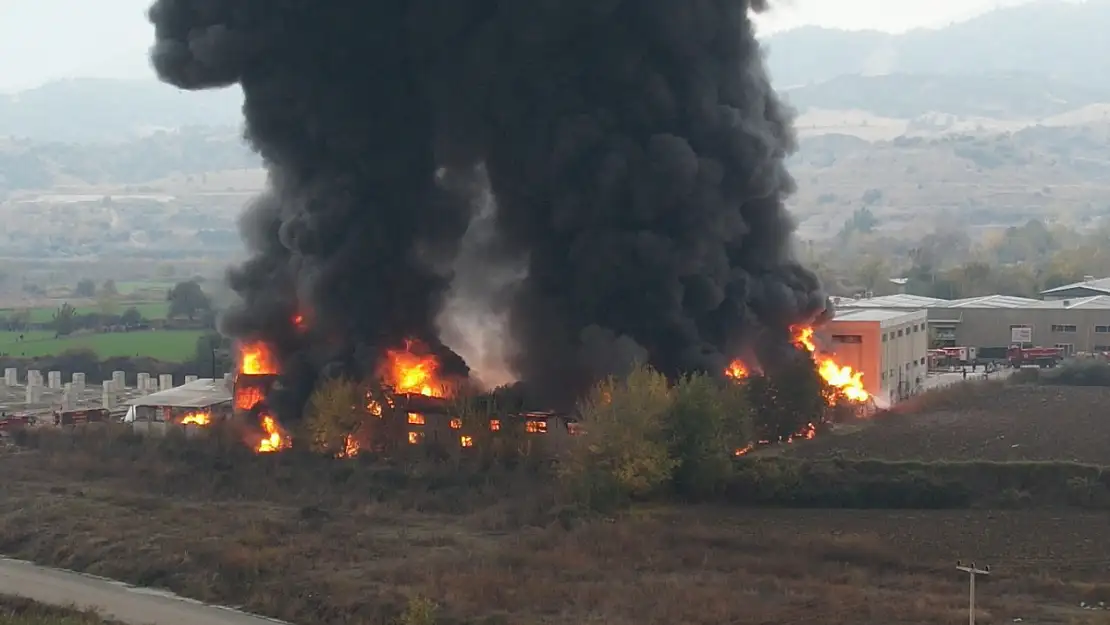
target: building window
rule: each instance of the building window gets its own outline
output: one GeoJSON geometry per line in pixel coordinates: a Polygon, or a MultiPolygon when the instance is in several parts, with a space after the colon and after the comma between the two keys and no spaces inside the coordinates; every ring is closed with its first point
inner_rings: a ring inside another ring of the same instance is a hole
{"type": "Polygon", "coordinates": [[[1077,329],[1076,325],[1064,324],[1053,324],[1051,327],[1053,333],[1075,333],[1077,329]]]}
{"type": "Polygon", "coordinates": [[[1110,333],[1110,326],[1102,325],[1098,325],[1094,327],[1094,333],[1110,333]]]}
{"type": "Polygon", "coordinates": [[[526,432],[531,433],[547,433],[547,425],[546,421],[540,420],[529,420],[526,424],[526,432]]]}
{"type": "Polygon", "coordinates": [[[474,443],[472,436],[464,436],[466,435],[460,437],[460,443],[461,447],[467,448],[469,447],[473,447],[474,443]]]}
{"type": "Polygon", "coordinates": [[[1061,349],[1063,353],[1063,355],[1069,357],[1074,355],[1074,344],[1067,344],[1057,343],[1054,347],[1061,349]]]}
{"type": "Polygon", "coordinates": [[[451,429],[458,430],[462,428],[462,422],[461,418],[452,418],[449,423],[451,429]]]}
{"type": "Polygon", "coordinates": [[[886,372],[884,370],[881,375],[881,379],[885,381],[887,376],[886,372]]]}
{"type": "Polygon", "coordinates": [[[422,432],[410,431],[408,434],[408,440],[409,444],[415,445],[423,442],[424,438],[424,433],[422,432]]]}
{"type": "Polygon", "coordinates": [[[407,420],[409,424],[414,425],[425,425],[425,416],[419,413],[409,412],[407,416],[407,420]]]}
{"type": "Polygon", "coordinates": [[[898,337],[903,337],[904,335],[904,331],[900,329],[899,331],[898,329],[898,337]]]}
{"type": "Polygon", "coordinates": [[[882,342],[887,342],[888,338],[888,334],[887,333],[883,333],[882,336],[882,342]]]}
{"type": "Polygon", "coordinates": [[[906,363],[905,368],[908,372],[911,368],[911,364],[913,363],[906,363]]]}
{"type": "Polygon", "coordinates": [[[489,426],[491,431],[500,431],[501,427],[501,422],[497,419],[491,419],[489,422],[489,426]]]}
{"type": "Polygon", "coordinates": [[[925,365],[926,363],[926,357],[925,359],[924,357],[920,359],[920,365],[925,365]]]}

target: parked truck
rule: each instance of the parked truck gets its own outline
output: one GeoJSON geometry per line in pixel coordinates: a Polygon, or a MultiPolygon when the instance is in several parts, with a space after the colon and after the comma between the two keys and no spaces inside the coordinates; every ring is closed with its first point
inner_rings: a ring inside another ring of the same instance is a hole
{"type": "Polygon", "coordinates": [[[1023,347],[1019,345],[1012,345],[1008,351],[1008,360],[1011,367],[1016,369],[1025,366],[1037,366],[1041,368],[1049,368],[1056,367],[1064,358],[1063,348],[1054,347],[1023,347]]]}

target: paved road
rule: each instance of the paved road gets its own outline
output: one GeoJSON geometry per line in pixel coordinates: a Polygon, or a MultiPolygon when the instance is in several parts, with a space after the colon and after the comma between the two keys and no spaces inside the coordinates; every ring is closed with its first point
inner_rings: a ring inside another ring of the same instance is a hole
{"type": "Polygon", "coordinates": [[[106,617],[133,625],[274,625],[282,622],[182,598],[163,591],[132,587],[120,582],[35,565],[21,561],[0,558],[0,593],[19,596],[44,603],[64,606],[75,605],[80,608],[97,610],[106,617]]]}

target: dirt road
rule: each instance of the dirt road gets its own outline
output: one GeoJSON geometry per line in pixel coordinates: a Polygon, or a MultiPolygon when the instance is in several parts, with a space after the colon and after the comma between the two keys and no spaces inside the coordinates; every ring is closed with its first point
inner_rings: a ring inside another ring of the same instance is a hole
{"type": "Polygon", "coordinates": [[[161,591],[132,587],[119,582],[38,566],[22,561],[0,558],[0,593],[18,596],[49,604],[95,609],[106,617],[133,625],[275,625],[282,622],[219,607],[210,606],[161,591]]]}

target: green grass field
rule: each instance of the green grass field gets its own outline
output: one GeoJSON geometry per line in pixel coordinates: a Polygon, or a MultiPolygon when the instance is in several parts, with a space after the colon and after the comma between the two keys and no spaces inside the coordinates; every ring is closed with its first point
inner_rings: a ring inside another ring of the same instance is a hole
{"type": "MultiPolygon", "coordinates": [[[[118,302],[113,312],[119,314],[131,307],[136,308],[145,319],[152,320],[165,319],[168,313],[168,302],[142,302],[138,303],[118,302]]],[[[31,309],[30,319],[31,323],[41,323],[50,321],[58,307],[42,307],[31,309]]],[[[76,306],[76,314],[98,313],[102,312],[99,306],[91,305],[89,306],[76,306]]],[[[9,315],[16,310],[15,309],[0,309],[0,315],[9,315]]]]}
{"type": "Polygon", "coordinates": [[[85,334],[55,339],[52,332],[23,332],[24,340],[20,341],[18,332],[0,332],[0,352],[15,357],[35,357],[56,355],[67,350],[78,349],[91,349],[103,358],[118,356],[144,356],[172,362],[179,362],[193,358],[197,338],[205,333],[201,331],[187,330],[163,331],[127,332],[123,333],[85,334]]]}

